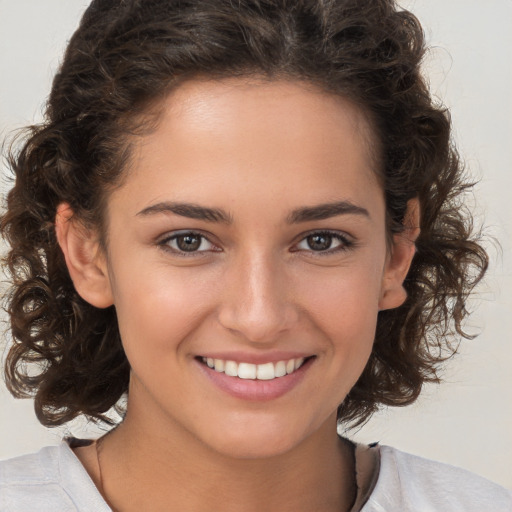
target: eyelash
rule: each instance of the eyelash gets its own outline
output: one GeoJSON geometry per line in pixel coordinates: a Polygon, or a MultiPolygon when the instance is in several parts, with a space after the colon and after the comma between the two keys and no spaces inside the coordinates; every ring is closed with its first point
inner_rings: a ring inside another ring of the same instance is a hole
{"type": "MultiPolygon", "coordinates": [[[[316,251],[312,249],[295,249],[291,252],[296,252],[305,251],[309,252],[317,257],[323,257],[349,250],[355,246],[355,242],[351,240],[346,236],[338,232],[326,230],[313,231],[302,236],[296,246],[305,241],[310,237],[315,236],[331,237],[331,246],[333,241],[337,241],[341,244],[333,249],[330,248],[325,250],[316,251]]],[[[156,244],[163,249],[181,257],[203,257],[205,252],[221,252],[221,249],[206,250],[198,251],[185,251],[170,246],[170,243],[179,239],[179,238],[189,236],[200,239],[200,248],[205,240],[214,247],[216,246],[208,239],[208,237],[197,231],[180,231],[164,238],[156,244]]]]}
{"type": "MultiPolygon", "coordinates": [[[[170,247],[170,243],[179,239],[183,237],[189,236],[200,239],[200,248],[204,241],[206,241],[210,244],[215,247],[215,246],[208,238],[208,237],[196,231],[180,231],[166,237],[158,242],[157,245],[166,251],[170,252],[175,255],[182,257],[203,257],[205,252],[209,252],[208,250],[198,251],[184,251],[177,248],[170,247]]],[[[220,252],[220,249],[211,251],[214,252],[220,252]]]]}
{"type": "MultiPolygon", "coordinates": [[[[301,238],[298,245],[313,236],[320,236],[327,237],[331,238],[331,246],[333,241],[337,241],[341,244],[334,248],[330,248],[326,250],[320,251],[315,251],[312,249],[301,249],[308,252],[310,252],[316,256],[314,257],[322,257],[327,256],[349,250],[355,246],[355,242],[339,232],[326,230],[320,231],[314,231],[307,234],[301,238]]],[[[297,252],[302,250],[298,249],[292,252],[297,252]]]]}

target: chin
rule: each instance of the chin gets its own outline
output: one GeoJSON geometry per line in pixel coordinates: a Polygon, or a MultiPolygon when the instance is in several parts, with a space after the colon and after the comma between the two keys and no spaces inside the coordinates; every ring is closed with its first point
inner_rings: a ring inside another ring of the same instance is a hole
{"type": "Polygon", "coordinates": [[[274,439],[262,438],[262,435],[257,438],[238,439],[228,443],[225,442],[218,445],[216,451],[226,457],[241,460],[252,460],[267,459],[280,456],[285,454],[293,449],[297,443],[292,442],[290,439],[274,439]]]}
{"type": "Polygon", "coordinates": [[[288,453],[305,441],[308,436],[308,432],[300,431],[293,424],[284,425],[267,418],[259,418],[242,425],[234,423],[230,426],[216,432],[210,430],[205,438],[203,436],[203,442],[218,453],[234,459],[262,459],[276,457],[288,453]]]}

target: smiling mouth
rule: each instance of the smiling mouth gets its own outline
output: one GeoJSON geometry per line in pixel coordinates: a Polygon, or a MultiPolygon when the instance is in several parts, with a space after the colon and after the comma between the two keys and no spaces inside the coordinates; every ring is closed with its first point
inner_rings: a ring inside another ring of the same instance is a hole
{"type": "Polygon", "coordinates": [[[223,373],[228,376],[246,380],[271,380],[287,376],[295,372],[307,361],[312,358],[297,358],[275,362],[270,362],[263,364],[254,364],[242,362],[238,363],[231,360],[226,360],[200,357],[199,360],[213,370],[219,373],[223,373]]]}

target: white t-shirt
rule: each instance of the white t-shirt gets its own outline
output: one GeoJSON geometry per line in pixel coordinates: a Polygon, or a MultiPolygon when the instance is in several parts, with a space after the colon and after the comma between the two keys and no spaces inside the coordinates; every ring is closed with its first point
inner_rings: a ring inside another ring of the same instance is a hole
{"type": "MultiPolygon", "coordinates": [[[[498,485],[464,470],[408,454],[387,446],[380,446],[369,448],[358,446],[356,450],[356,471],[360,488],[357,508],[352,512],[436,512],[512,512],[512,493],[498,485]],[[377,460],[376,471],[368,470],[368,463],[370,459],[377,460]]],[[[0,512],[111,512],[87,472],[65,439],[60,445],[46,447],[34,454],[26,455],[0,462],[0,512]]]]}

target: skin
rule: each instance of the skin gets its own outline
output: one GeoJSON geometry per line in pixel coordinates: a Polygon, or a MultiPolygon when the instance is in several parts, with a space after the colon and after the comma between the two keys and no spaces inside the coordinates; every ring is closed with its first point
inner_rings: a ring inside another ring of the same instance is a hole
{"type": "MultiPolygon", "coordinates": [[[[150,134],[135,140],[133,161],[121,187],[109,196],[107,212],[107,251],[102,251],[96,232],[83,229],[66,204],[60,205],[56,220],[57,233],[74,285],[83,298],[99,308],[115,304],[123,344],[132,368],[126,420],[103,440],[101,462],[105,497],[116,510],[170,510],[207,511],[215,504],[224,511],[348,510],[354,495],[354,471],[350,449],[336,434],[336,409],[360,376],[371,352],[378,311],[399,306],[406,299],[402,284],[414,253],[414,240],[417,235],[417,203],[411,202],[405,232],[387,245],[384,196],[370,155],[371,131],[362,114],[348,102],[298,82],[231,79],[220,81],[191,81],[181,86],[166,99],[158,127],[150,134]],[[269,358],[278,351],[312,357],[299,382],[283,395],[269,400],[252,400],[231,396],[208,379],[198,357],[213,353],[235,353],[246,358],[269,358]],[[161,207],[176,202],[223,210],[231,223],[186,218],[161,207]],[[288,222],[292,211],[342,201],[359,209],[320,219],[288,222]],[[199,251],[182,256],[169,238],[181,229],[204,234],[199,251]],[[313,250],[307,236],[326,230],[338,236],[326,250],[313,250]]],[[[99,472],[93,446],[75,450],[98,486],[99,472]]]]}

